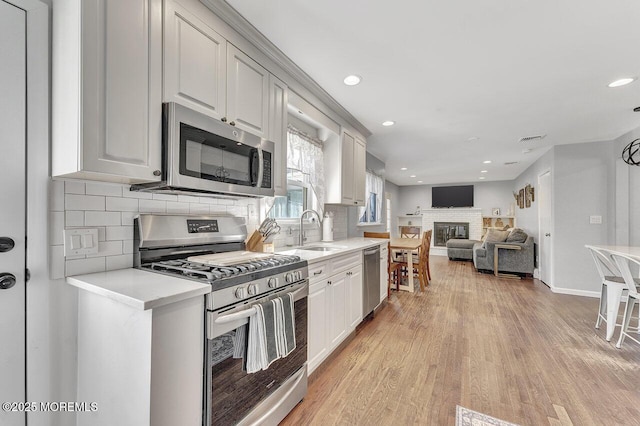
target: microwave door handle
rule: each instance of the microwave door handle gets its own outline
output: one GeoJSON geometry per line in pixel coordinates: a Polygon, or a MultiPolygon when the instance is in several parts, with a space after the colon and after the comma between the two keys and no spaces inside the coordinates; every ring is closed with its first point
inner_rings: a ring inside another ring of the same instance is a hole
{"type": "Polygon", "coordinates": [[[262,149],[259,148],[257,149],[258,153],[258,178],[256,184],[256,188],[260,188],[262,185],[264,170],[263,153],[262,149]]]}

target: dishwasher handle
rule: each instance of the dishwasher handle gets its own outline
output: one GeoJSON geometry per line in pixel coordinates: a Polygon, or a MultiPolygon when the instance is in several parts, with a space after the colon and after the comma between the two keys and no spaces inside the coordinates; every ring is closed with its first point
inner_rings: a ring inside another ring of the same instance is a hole
{"type": "Polygon", "coordinates": [[[379,255],[380,251],[380,247],[378,245],[377,247],[369,249],[364,250],[363,253],[364,256],[377,255],[379,255]]]}

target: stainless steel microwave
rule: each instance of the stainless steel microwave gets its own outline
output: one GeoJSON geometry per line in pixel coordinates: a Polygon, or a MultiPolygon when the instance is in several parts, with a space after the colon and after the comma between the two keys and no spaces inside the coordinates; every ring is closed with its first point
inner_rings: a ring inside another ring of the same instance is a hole
{"type": "Polygon", "coordinates": [[[173,193],[199,193],[222,194],[258,197],[263,196],[274,196],[273,177],[273,167],[274,143],[207,116],[176,103],[163,103],[163,165],[161,182],[132,185],[131,190],[173,193]]]}

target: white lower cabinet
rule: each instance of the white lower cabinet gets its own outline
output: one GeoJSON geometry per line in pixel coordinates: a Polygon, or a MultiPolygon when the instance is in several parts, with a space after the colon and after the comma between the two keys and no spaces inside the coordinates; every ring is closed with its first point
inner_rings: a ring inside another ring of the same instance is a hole
{"type": "Polygon", "coordinates": [[[328,286],[325,280],[310,286],[308,300],[308,338],[307,342],[308,348],[308,368],[309,372],[313,371],[326,357],[328,352],[327,340],[325,334],[327,329],[326,325],[328,321],[327,312],[329,306],[328,302],[329,298],[327,290],[328,286]]]}
{"type": "Polygon", "coordinates": [[[357,325],[362,321],[363,309],[363,280],[362,265],[358,265],[346,272],[348,294],[348,327],[349,331],[354,330],[357,325]]]}
{"type": "Polygon", "coordinates": [[[346,319],[347,309],[347,305],[346,300],[349,293],[347,290],[347,277],[345,272],[331,276],[328,282],[328,287],[330,304],[328,312],[329,325],[328,329],[329,333],[328,340],[329,349],[332,350],[340,344],[347,334],[347,323],[346,319]]]}
{"type": "Polygon", "coordinates": [[[309,373],[313,372],[344,340],[362,320],[362,253],[358,252],[328,261],[312,264],[309,268],[310,282],[308,302],[308,369],[309,373]]]}

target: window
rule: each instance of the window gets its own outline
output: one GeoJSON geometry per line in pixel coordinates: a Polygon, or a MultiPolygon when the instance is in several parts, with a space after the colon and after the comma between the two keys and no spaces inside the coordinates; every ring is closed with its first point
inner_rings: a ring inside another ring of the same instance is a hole
{"type": "Polygon", "coordinates": [[[289,125],[287,135],[287,196],[276,197],[274,204],[269,213],[269,217],[278,219],[299,218],[303,211],[307,209],[314,209],[319,212],[323,206],[324,192],[324,179],[322,142],[301,132],[289,125]]]}
{"type": "Polygon", "coordinates": [[[359,224],[382,223],[382,207],[384,200],[384,179],[371,172],[367,171],[366,174],[366,199],[365,206],[359,209],[359,224]]]}
{"type": "Polygon", "coordinates": [[[390,194],[386,192],[386,230],[387,232],[391,232],[391,201],[390,194]]]}

